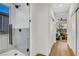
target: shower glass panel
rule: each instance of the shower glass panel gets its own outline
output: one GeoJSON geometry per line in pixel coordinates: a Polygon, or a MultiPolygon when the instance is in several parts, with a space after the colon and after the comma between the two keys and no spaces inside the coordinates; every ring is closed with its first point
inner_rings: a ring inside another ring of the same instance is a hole
{"type": "Polygon", "coordinates": [[[19,8],[15,8],[15,25],[16,25],[15,28],[12,30],[15,32],[13,35],[15,37],[15,40],[16,40],[16,49],[26,55],[26,56],[31,54],[29,54],[30,53],[30,25],[29,25],[29,12],[30,10],[29,10],[29,5],[25,4],[25,3],[14,4],[14,5],[20,6],[19,8]],[[14,35],[15,35],[15,36],[14,35]]]}
{"type": "MultiPolygon", "coordinates": [[[[13,4],[0,4],[0,15],[1,13],[0,18],[0,25],[1,23],[2,25],[3,20],[2,22],[2,15],[1,17],[2,14],[7,15],[9,16],[7,17],[9,18],[4,17],[5,22],[4,20],[5,23],[8,18],[8,23],[7,21],[9,27],[8,30],[5,30],[6,27],[3,27],[5,31],[8,31],[8,33],[4,34],[6,33],[0,34],[0,56],[1,54],[5,55],[3,53],[7,53],[6,55],[8,56],[8,55],[20,55],[18,52],[18,51],[22,54],[27,56],[28,55],[29,57],[30,53],[30,24],[29,20],[30,12],[30,5],[28,5],[25,3],[18,3],[20,4],[15,3],[13,4]],[[7,5],[11,6],[8,8],[6,7],[5,9],[4,6],[9,6],[7,5]],[[19,8],[16,8],[15,5],[20,6],[19,8]],[[9,54],[9,52],[11,53],[12,54],[9,54]],[[10,51],[14,52],[12,53],[10,51]],[[10,18],[10,22],[9,20],[10,18]]],[[[0,27],[1,29],[2,27],[2,26],[1,24],[0,27]]],[[[7,26],[4,24],[3,24],[3,25],[7,26]]]]}

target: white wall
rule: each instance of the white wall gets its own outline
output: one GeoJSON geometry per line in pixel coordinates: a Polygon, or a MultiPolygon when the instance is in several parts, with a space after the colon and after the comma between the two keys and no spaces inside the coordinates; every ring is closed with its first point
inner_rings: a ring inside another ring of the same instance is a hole
{"type": "Polygon", "coordinates": [[[55,39],[55,32],[53,31],[55,31],[54,27],[55,29],[54,24],[55,26],[54,22],[50,21],[52,20],[51,17],[53,18],[54,17],[53,12],[50,11],[50,6],[49,8],[50,4],[41,4],[43,3],[39,4],[40,3],[36,4],[31,4],[30,9],[31,13],[30,11],[31,15],[31,19],[32,21],[31,26],[32,24],[31,28],[32,26],[31,31],[32,31],[31,36],[32,36],[31,39],[30,44],[31,42],[31,48],[30,46],[31,50],[31,55],[37,55],[35,54],[39,53],[46,55],[49,55],[50,50],[54,40],[52,39],[55,39]],[[50,26],[54,28],[50,29],[50,26]]]}
{"type": "Polygon", "coordinates": [[[69,10],[68,23],[68,43],[76,55],[76,16],[74,12],[77,6],[77,3],[73,3],[72,5],[71,3],[71,6],[69,10]]]}
{"type": "Polygon", "coordinates": [[[49,52],[50,54],[50,51],[53,45],[56,41],[56,20],[53,10],[52,6],[50,4],[49,9],[50,9],[49,14],[49,27],[48,25],[49,32],[48,36],[49,35],[48,43],[49,52]]]}
{"type": "Polygon", "coordinates": [[[49,12],[48,8],[48,4],[41,4],[37,3],[39,4],[31,4],[31,9],[32,13],[31,11],[32,23],[32,35],[31,44],[32,42],[31,47],[31,55],[36,55],[37,53],[41,53],[47,55],[48,55],[48,10],[49,12]]]}
{"type": "Polygon", "coordinates": [[[76,54],[76,15],[74,14],[73,16],[68,19],[68,42],[74,53],[76,54]]]}

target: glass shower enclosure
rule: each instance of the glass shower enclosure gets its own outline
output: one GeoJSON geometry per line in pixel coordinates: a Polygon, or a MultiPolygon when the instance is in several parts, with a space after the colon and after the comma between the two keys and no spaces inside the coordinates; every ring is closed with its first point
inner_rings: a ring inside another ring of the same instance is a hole
{"type": "MultiPolygon", "coordinates": [[[[1,28],[0,33],[0,54],[11,51],[12,50],[16,50],[22,53],[27,56],[28,55],[30,55],[30,24],[29,20],[30,16],[29,18],[30,14],[29,11],[30,13],[30,5],[26,3],[25,4],[19,3],[20,4],[10,3],[12,4],[7,3],[9,4],[0,4],[0,30],[1,28]],[[3,17],[2,15],[9,15],[7,17],[3,17]],[[4,21],[1,19],[6,19],[4,21]]],[[[14,55],[17,54],[18,55],[17,51],[16,53],[15,51],[14,55]]]]}

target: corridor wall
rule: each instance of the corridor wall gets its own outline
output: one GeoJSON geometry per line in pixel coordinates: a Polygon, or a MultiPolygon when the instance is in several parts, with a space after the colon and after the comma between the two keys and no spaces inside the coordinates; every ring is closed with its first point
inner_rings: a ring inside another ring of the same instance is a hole
{"type": "Polygon", "coordinates": [[[37,4],[31,4],[30,7],[30,13],[31,25],[30,23],[31,30],[30,28],[31,32],[30,35],[31,33],[30,42],[30,46],[31,52],[30,50],[31,55],[35,55],[39,53],[46,55],[49,55],[50,51],[52,46],[55,41],[55,29],[54,25],[55,27],[55,22],[52,20],[56,20],[54,19],[53,10],[51,9],[53,11],[50,11],[50,4],[46,4],[38,3],[39,4],[35,3],[37,4]],[[53,30],[50,31],[50,24],[53,30]]]}
{"type": "Polygon", "coordinates": [[[76,15],[75,11],[77,7],[78,4],[74,3],[72,4],[71,5],[71,6],[69,10],[68,23],[68,43],[70,47],[73,51],[75,54],[76,55],[77,55],[77,51],[76,48],[77,50],[76,43],[76,15]]]}
{"type": "Polygon", "coordinates": [[[45,4],[39,3],[37,4],[31,4],[30,9],[31,13],[30,11],[31,15],[32,24],[31,25],[32,29],[31,27],[32,33],[32,37],[30,42],[31,44],[31,52],[30,50],[31,55],[35,55],[39,53],[46,55],[48,55],[48,15],[49,9],[48,11],[49,4],[45,4]]]}
{"type": "Polygon", "coordinates": [[[50,9],[49,12],[49,27],[48,25],[49,29],[48,27],[49,31],[49,34],[48,32],[49,37],[48,42],[49,54],[50,52],[50,51],[53,45],[56,41],[56,20],[53,8],[52,9],[52,4],[50,4],[49,9],[50,9]]]}

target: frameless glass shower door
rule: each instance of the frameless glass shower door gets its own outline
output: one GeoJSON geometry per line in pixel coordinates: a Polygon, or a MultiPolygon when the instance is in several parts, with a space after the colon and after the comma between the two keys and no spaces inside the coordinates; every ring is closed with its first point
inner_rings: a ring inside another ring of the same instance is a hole
{"type": "Polygon", "coordinates": [[[14,5],[19,6],[19,8],[15,8],[15,13],[16,11],[15,16],[15,29],[14,27],[15,33],[16,45],[16,49],[21,52],[25,54],[26,56],[29,55],[30,55],[30,26],[29,22],[30,24],[29,19],[30,15],[29,17],[30,8],[29,10],[30,6],[30,5],[26,3],[27,4],[23,3],[18,3],[20,4],[16,4],[14,5]]]}

